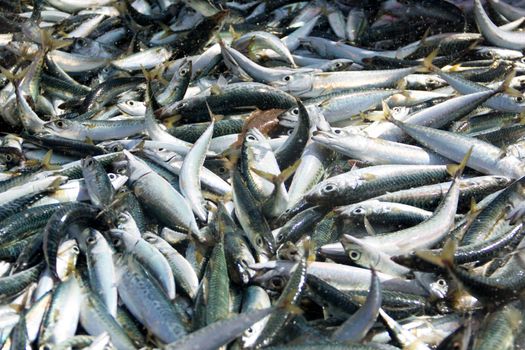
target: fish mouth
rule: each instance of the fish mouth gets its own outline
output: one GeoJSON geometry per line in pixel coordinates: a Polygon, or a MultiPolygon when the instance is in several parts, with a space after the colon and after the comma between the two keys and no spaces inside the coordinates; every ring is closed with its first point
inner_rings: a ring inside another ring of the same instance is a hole
{"type": "Polygon", "coordinates": [[[317,142],[322,141],[320,142],[325,141],[336,140],[338,137],[334,133],[325,131],[317,130],[313,132],[312,136],[312,140],[317,142]]]}

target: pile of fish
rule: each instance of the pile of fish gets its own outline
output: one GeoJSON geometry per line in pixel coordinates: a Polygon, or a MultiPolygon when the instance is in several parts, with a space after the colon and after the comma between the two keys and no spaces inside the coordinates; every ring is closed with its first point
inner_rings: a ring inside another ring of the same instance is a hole
{"type": "Polygon", "coordinates": [[[157,0],[0,0],[0,349],[450,349],[523,349],[525,344],[525,133],[525,62],[524,1],[366,0],[263,1],[157,0]]]}

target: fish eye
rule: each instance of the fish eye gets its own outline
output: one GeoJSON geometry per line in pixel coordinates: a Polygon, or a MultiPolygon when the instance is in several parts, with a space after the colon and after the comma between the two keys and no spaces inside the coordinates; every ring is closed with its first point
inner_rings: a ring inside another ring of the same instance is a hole
{"type": "Polygon", "coordinates": [[[351,250],[349,253],[350,260],[351,259],[355,261],[359,260],[361,256],[361,253],[360,252],[355,250],[351,250]]]}
{"type": "Polygon", "coordinates": [[[78,254],[80,253],[79,247],[76,245],[71,248],[71,249],[73,253],[78,254]]]}
{"type": "Polygon", "coordinates": [[[152,243],[157,241],[157,238],[154,236],[149,236],[145,238],[146,241],[152,243]]]}
{"type": "Polygon", "coordinates": [[[280,242],[284,239],[284,235],[280,233],[277,235],[277,241],[280,242]]]}
{"type": "Polygon", "coordinates": [[[224,167],[220,167],[219,166],[218,171],[220,174],[224,174],[226,172],[226,168],[224,167]]]}
{"type": "Polygon", "coordinates": [[[5,160],[8,162],[12,161],[12,156],[10,154],[6,154],[5,156],[5,160]]]}
{"type": "Polygon", "coordinates": [[[401,108],[399,107],[395,107],[394,106],[393,111],[397,113],[401,112],[401,108]]]}
{"type": "Polygon", "coordinates": [[[134,101],[130,100],[126,102],[128,103],[127,104],[131,106],[134,106],[134,101]]]}
{"type": "Polygon", "coordinates": [[[65,127],[65,123],[63,121],[59,120],[60,121],[56,121],[55,124],[58,128],[62,128],[65,127]]]}
{"type": "Polygon", "coordinates": [[[333,184],[328,184],[323,187],[323,192],[331,192],[335,190],[336,190],[336,186],[333,184]]]}
{"type": "Polygon", "coordinates": [[[116,175],[112,173],[111,173],[109,174],[108,175],[109,179],[112,180],[116,179],[116,175]]]}
{"type": "Polygon", "coordinates": [[[299,114],[299,109],[297,108],[295,108],[292,110],[292,114],[297,115],[299,114]]]}
{"type": "Polygon", "coordinates": [[[78,38],[77,41],[78,45],[82,47],[86,47],[87,45],[87,41],[83,38],[78,38]]]}
{"type": "Polygon", "coordinates": [[[119,145],[114,145],[111,149],[112,152],[117,152],[122,150],[121,146],[119,145]]]}
{"type": "Polygon", "coordinates": [[[256,238],[256,242],[255,242],[257,246],[262,247],[264,246],[264,242],[261,236],[259,236],[256,238]]]}
{"type": "Polygon", "coordinates": [[[90,167],[93,166],[94,163],[92,159],[88,159],[86,162],[86,166],[90,167]]]}
{"type": "Polygon", "coordinates": [[[86,243],[89,245],[94,244],[96,241],[96,237],[94,236],[88,236],[86,239],[86,243]]]}
{"type": "Polygon", "coordinates": [[[364,213],[366,211],[362,208],[357,208],[353,210],[352,213],[355,214],[359,215],[364,213]]]}
{"type": "Polygon", "coordinates": [[[253,333],[253,329],[251,327],[247,329],[246,332],[248,334],[252,334],[253,333]]]}
{"type": "Polygon", "coordinates": [[[183,109],[187,107],[187,103],[185,102],[181,102],[183,103],[179,103],[175,108],[175,110],[179,110],[183,109]]]}
{"type": "Polygon", "coordinates": [[[282,277],[280,276],[276,276],[270,279],[270,284],[272,288],[279,289],[283,288],[284,284],[284,281],[282,277]]]}
{"type": "Polygon", "coordinates": [[[119,247],[120,246],[122,242],[119,238],[114,238],[112,242],[115,247],[119,247]]]}
{"type": "Polygon", "coordinates": [[[123,167],[118,169],[117,168],[117,173],[122,175],[126,173],[126,169],[123,167]]]}
{"type": "Polygon", "coordinates": [[[284,76],[283,79],[284,81],[288,82],[292,79],[290,75],[286,75],[288,76],[284,76]]]}
{"type": "Polygon", "coordinates": [[[165,148],[161,147],[157,149],[159,152],[164,152],[165,150],[165,148]]]}
{"type": "Polygon", "coordinates": [[[503,177],[497,177],[496,180],[498,184],[503,184],[507,183],[507,179],[503,177]]]}
{"type": "Polygon", "coordinates": [[[179,73],[181,76],[185,76],[188,72],[188,70],[184,68],[180,70],[179,73]]]}
{"type": "Polygon", "coordinates": [[[340,133],[341,135],[342,131],[341,129],[333,129],[333,131],[334,133],[339,135],[340,133]]]}
{"type": "Polygon", "coordinates": [[[443,279],[438,279],[437,282],[438,285],[442,287],[445,287],[447,284],[445,280],[443,279]]]}
{"type": "Polygon", "coordinates": [[[292,134],[294,130],[295,129],[290,129],[287,131],[287,135],[289,136],[292,135],[292,134]]]}
{"type": "Polygon", "coordinates": [[[523,97],[521,96],[517,96],[516,99],[518,102],[522,102],[523,101],[523,97]]]}
{"type": "Polygon", "coordinates": [[[336,62],[335,67],[339,68],[342,67],[342,63],[340,62],[336,62]]]}
{"type": "Polygon", "coordinates": [[[247,141],[252,141],[252,142],[257,140],[255,136],[251,135],[247,135],[246,138],[247,141]]]}

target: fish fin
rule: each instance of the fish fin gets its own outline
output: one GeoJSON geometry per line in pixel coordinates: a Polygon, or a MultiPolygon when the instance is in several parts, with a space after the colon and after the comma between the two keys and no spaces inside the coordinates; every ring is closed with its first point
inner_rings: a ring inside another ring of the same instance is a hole
{"type": "MultiPolygon", "coordinates": [[[[126,50],[126,54],[129,55],[131,55],[134,51],[135,42],[136,42],[137,33],[134,33],[131,40],[130,41],[128,46],[126,50]]],[[[118,3],[120,2],[115,2],[118,3]]]]}
{"type": "Polygon", "coordinates": [[[474,49],[480,45],[483,41],[485,39],[476,39],[478,40],[474,40],[467,48],[466,51],[469,51],[474,49]]]}
{"type": "Polygon", "coordinates": [[[181,116],[179,115],[174,115],[163,120],[163,124],[168,128],[174,127],[181,119],[181,116]]]}
{"type": "Polygon", "coordinates": [[[53,166],[50,164],[53,152],[51,149],[47,151],[43,158],[41,162],[43,168],[46,169],[48,169],[53,166]]]}
{"type": "Polygon", "coordinates": [[[457,72],[461,70],[461,63],[456,63],[458,64],[455,64],[451,66],[447,67],[447,69],[442,69],[448,72],[457,72]]]}
{"type": "Polygon", "coordinates": [[[307,237],[303,242],[304,254],[304,258],[305,258],[307,262],[311,262],[315,261],[315,250],[314,243],[311,241],[310,237],[307,237]]]}
{"type": "Polygon", "coordinates": [[[405,92],[407,88],[407,82],[405,78],[402,78],[397,82],[396,87],[399,90],[401,90],[401,93],[405,92]]]}
{"type": "MultiPolygon", "coordinates": [[[[32,159],[24,161],[24,165],[27,167],[36,167],[41,165],[41,162],[37,160],[30,160],[32,159]]],[[[13,173],[16,174],[18,173],[13,173]]]]}
{"type": "Polygon", "coordinates": [[[163,24],[160,20],[158,23],[162,30],[164,30],[166,33],[161,37],[164,38],[170,35],[175,33],[169,26],[164,23],[163,24]]]}
{"type": "Polygon", "coordinates": [[[237,33],[232,25],[230,25],[228,30],[232,38],[232,42],[234,42],[238,40],[241,36],[239,33],[237,33]]]}
{"type": "Polygon", "coordinates": [[[460,177],[462,174],[465,168],[472,153],[474,147],[470,147],[470,148],[467,152],[462,160],[459,165],[451,164],[447,165],[447,172],[456,179],[460,177]]]}
{"type": "Polygon", "coordinates": [[[452,268],[454,263],[454,255],[457,248],[457,241],[454,239],[448,239],[443,247],[442,251],[440,255],[436,255],[428,251],[416,251],[415,254],[420,258],[428,262],[441,267],[446,268],[444,267],[452,268]]]}
{"type": "Polygon", "coordinates": [[[152,71],[148,71],[142,64],[141,66],[140,65],[141,69],[143,75],[147,82],[149,82],[154,79],[155,75],[153,73],[153,69],[152,71]]]}
{"type": "Polygon", "coordinates": [[[472,214],[476,213],[480,211],[480,208],[478,206],[474,197],[471,197],[470,204],[470,206],[469,213],[473,213],[472,214]]]}
{"type": "Polygon", "coordinates": [[[382,104],[383,116],[385,120],[395,123],[397,121],[393,118],[392,111],[384,99],[382,102],[382,104]]]}
{"type": "Polygon", "coordinates": [[[212,123],[223,119],[224,117],[224,116],[216,114],[213,113],[207,101],[206,100],[206,104],[210,118],[210,120],[212,123]]]}
{"type": "Polygon", "coordinates": [[[516,75],[516,72],[514,68],[505,78],[503,82],[496,91],[503,92],[504,92],[512,96],[519,97],[523,97],[523,94],[519,91],[511,87],[510,84],[511,84],[513,79],[516,75]]]}
{"type": "Polygon", "coordinates": [[[422,38],[420,40],[420,47],[424,47],[427,46],[427,39],[429,36],[431,31],[431,27],[428,27],[423,34],[422,38]]]}
{"type": "Polygon", "coordinates": [[[84,141],[84,143],[91,145],[95,145],[94,141],[89,137],[86,137],[84,141]]]}
{"type": "Polygon", "coordinates": [[[145,142],[146,142],[145,140],[141,140],[139,143],[132,148],[132,151],[141,151],[143,150],[145,146],[145,142]]]}
{"type": "Polygon", "coordinates": [[[519,115],[519,124],[521,125],[525,125],[525,110],[523,113],[522,111],[519,115]]]}
{"type": "Polygon", "coordinates": [[[58,189],[62,184],[63,180],[62,178],[57,178],[51,183],[48,189],[49,190],[53,191],[58,189]]]}
{"type": "Polygon", "coordinates": [[[280,187],[282,183],[283,183],[291,176],[292,176],[295,171],[300,164],[300,160],[298,160],[289,167],[283,170],[279,175],[275,175],[252,167],[249,169],[258,175],[274,184],[276,188],[280,187]]]}
{"type": "Polygon", "coordinates": [[[0,72],[16,87],[18,86],[23,78],[26,74],[30,67],[30,65],[29,65],[23,69],[22,69],[17,73],[13,73],[7,69],[0,65],[0,72]]]}
{"type": "Polygon", "coordinates": [[[367,232],[370,236],[377,236],[377,234],[375,230],[372,226],[370,222],[365,215],[363,219],[364,223],[364,226],[367,232]]]}
{"type": "Polygon", "coordinates": [[[16,75],[12,73],[7,69],[0,65],[0,71],[12,84],[16,86],[19,84],[17,83],[21,77],[19,77],[16,75]]]}
{"type": "Polygon", "coordinates": [[[53,50],[63,48],[71,45],[75,41],[71,40],[62,40],[53,38],[51,33],[50,31],[45,29],[41,29],[40,34],[43,51],[46,53],[53,50]]]}
{"type": "Polygon", "coordinates": [[[210,95],[213,96],[217,96],[222,94],[223,90],[219,84],[213,84],[210,88],[210,95]]]}
{"type": "Polygon", "coordinates": [[[439,71],[439,68],[434,65],[433,64],[432,62],[438,54],[439,50],[437,47],[436,49],[432,51],[429,55],[425,57],[422,64],[424,69],[425,68],[429,71],[439,71]]]}

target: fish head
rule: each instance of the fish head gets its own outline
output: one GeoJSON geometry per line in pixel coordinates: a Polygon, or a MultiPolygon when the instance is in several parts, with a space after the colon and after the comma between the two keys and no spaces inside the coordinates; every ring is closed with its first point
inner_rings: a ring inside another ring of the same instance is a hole
{"type": "Polygon", "coordinates": [[[141,235],[140,231],[133,217],[129,212],[125,211],[118,215],[117,222],[117,229],[125,231],[135,236],[136,237],[140,237],[141,235]]]}
{"type": "Polygon", "coordinates": [[[347,255],[353,263],[359,266],[365,267],[376,266],[379,264],[380,256],[376,252],[373,247],[366,243],[362,240],[354,237],[350,235],[342,235],[341,242],[347,255]]]}
{"type": "Polygon", "coordinates": [[[117,106],[119,110],[127,114],[132,115],[142,116],[145,115],[146,109],[145,103],[142,101],[131,100],[127,100],[127,101],[118,103],[117,106]]]}
{"type": "Polygon", "coordinates": [[[128,151],[124,149],[123,153],[125,154],[127,161],[127,167],[130,184],[134,183],[144,176],[152,172],[151,168],[145,163],[143,161],[136,157],[128,151]]]}
{"type": "Polygon", "coordinates": [[[334,204],[336,200],[340,198],[344,187],[342,182],[337,177],[333,177],[323,181],[315,186],[310,192],[306,194],[305,198],[307,202],[317,205],[323,205],[334,204]]]}
{"type": "Polygon", "coordinates": [[[136,237],[131,233],[124,230],[118,229],[111,229],[109,232],[109,236],[111,237],[112,241],[114,247],[118,250],[132,251],[134,247],[139,241],[140,237],[136,237]]]}
{"type": "Polygon", "coordinates": [[[83,129],[80,124],[70,120],[64,119],[60,119],[47,122],[43,125],[43,132],[66,138],[78,139],[81,135],[82,129],[83,129]]]}
{"type": "Polygon", "coordinates": [[[293,74],[289,74],[284,76],[279,80],[272,81],[271,84],[272,86],[289,93],[295,96],[300,96],[312,90],[313,84],[313,73],[295,73],[293,74]]]}
{"type": "Polygon", "coordinates": [[[250,281],[268,290],[275,291],[282,291],[286,285],[290,276],[290,273],[296,262],[282,260],[278,261],[274,261],[276,260],[252,265],[249,267],[256,272],[250,281]]]}
{"type": "Polygon", "coordinates": [[[344,71],[348,69],[354,63],[352,60],[348,59],[334,59],[336,60],[331,60],[331,61],[322,66],[322,70],[326,72],[344,71]]]}
{"type": "Polygon", "coordinates": [[[125,147],[123,143],[117,140],[115,141],[104,141],[97,144],[97,146],[101,147],[103,149],[108,152],[119,152],[124,151],[125,147]]]}

